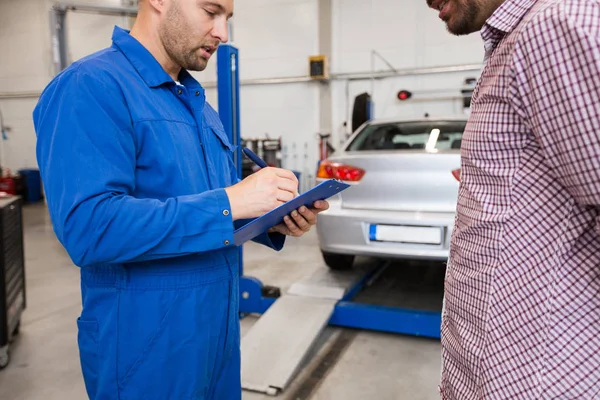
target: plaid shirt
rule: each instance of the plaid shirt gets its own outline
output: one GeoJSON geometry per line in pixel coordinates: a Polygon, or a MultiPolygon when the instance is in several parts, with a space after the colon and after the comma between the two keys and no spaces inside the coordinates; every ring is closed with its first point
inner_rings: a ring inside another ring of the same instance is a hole
{"type": "Polygon", "coordinates": [[[494,399],[600,399],[600,0],[506,0],[487,21],[481,32],[486,46],[486,62],[473,97],[471,115],[463,140],[461,185],[447,273],[442,329],[442,377],[439,389],[443,398],[449,400],[494,399]]]}

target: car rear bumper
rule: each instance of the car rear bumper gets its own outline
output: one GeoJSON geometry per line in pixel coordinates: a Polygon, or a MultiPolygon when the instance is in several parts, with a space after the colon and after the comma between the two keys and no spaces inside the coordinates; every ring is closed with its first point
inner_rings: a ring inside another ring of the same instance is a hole
{"type": "Polygon", "coordinates": [[[448,259],[450,239],[454,223],[454,213],[431,213],[345,209],[341,208],[339,202],[331,202],[329,211],[319,214],[317,230],[321,251],[332,253],[393,258],[444,260],[448,259]],[[441,234],[441,243],[437,244],[409,243],[390,241],[374,241],[372,225],[381,225],[440,228],[441,234]]]}

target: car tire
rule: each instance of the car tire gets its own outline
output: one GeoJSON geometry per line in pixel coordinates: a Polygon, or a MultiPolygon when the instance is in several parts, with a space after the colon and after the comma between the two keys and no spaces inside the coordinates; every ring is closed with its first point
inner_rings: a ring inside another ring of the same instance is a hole
{"type": "Polygon", "coordinates": [[[337,254],[325,252],[322,252],[323,259],[329,268],[333,270],[348,270],[352,268],[355,256],[353,255],[337,254]]]}

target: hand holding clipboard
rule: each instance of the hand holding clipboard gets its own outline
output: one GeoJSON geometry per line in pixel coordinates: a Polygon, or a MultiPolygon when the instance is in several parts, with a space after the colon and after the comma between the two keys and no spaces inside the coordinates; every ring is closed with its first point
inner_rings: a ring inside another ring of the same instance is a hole
{"type": "MultiPolygon", "coordinates": [[[[263,215],[252,220],[234,232],[234,243],[238,246],[267,231],[280,233],[290,236],[300,236],[309,231],[312,226],[316,224],[316,215],[320,212],[327,210],[329,206],[326,199],[347,188],[350,185],[334,180],[329,180],[320,184],[298,197],[296,188],[296,196],[281,204],[263,215]]],[[[246,148],[242,152],[262,169],[267,167],[266,163],[250,150],[246,148]]]]}

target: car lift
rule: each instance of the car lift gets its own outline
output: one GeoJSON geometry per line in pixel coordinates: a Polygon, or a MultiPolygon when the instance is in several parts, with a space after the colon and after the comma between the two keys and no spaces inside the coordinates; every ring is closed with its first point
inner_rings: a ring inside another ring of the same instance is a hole
{"type": "MultiPolygon", "coordinates": [[[[361,291],[383,273],[388,264],[349,271],[330,271],[327,267],[323,267],[307,278],[292,285],[283,296],[279,289],[263,285],[259,280],[243,275],[243,262],[240,256],[240,314],[263,314],[242,340],[242,385],[244,389],[275,395],[286,389],[301,363],[326,325],[330,325],[434,338],[440,339],[441,313],[436,311],[421,311],[357,303],[352,301],[361,291]]],[[[240,177],[242,162],[239,105],[239,50],[231,45],[221,45],[217,52],[218,110],[226,131],[233,145],[237,147],[235,154],[235,161],[240,177]]]]}

